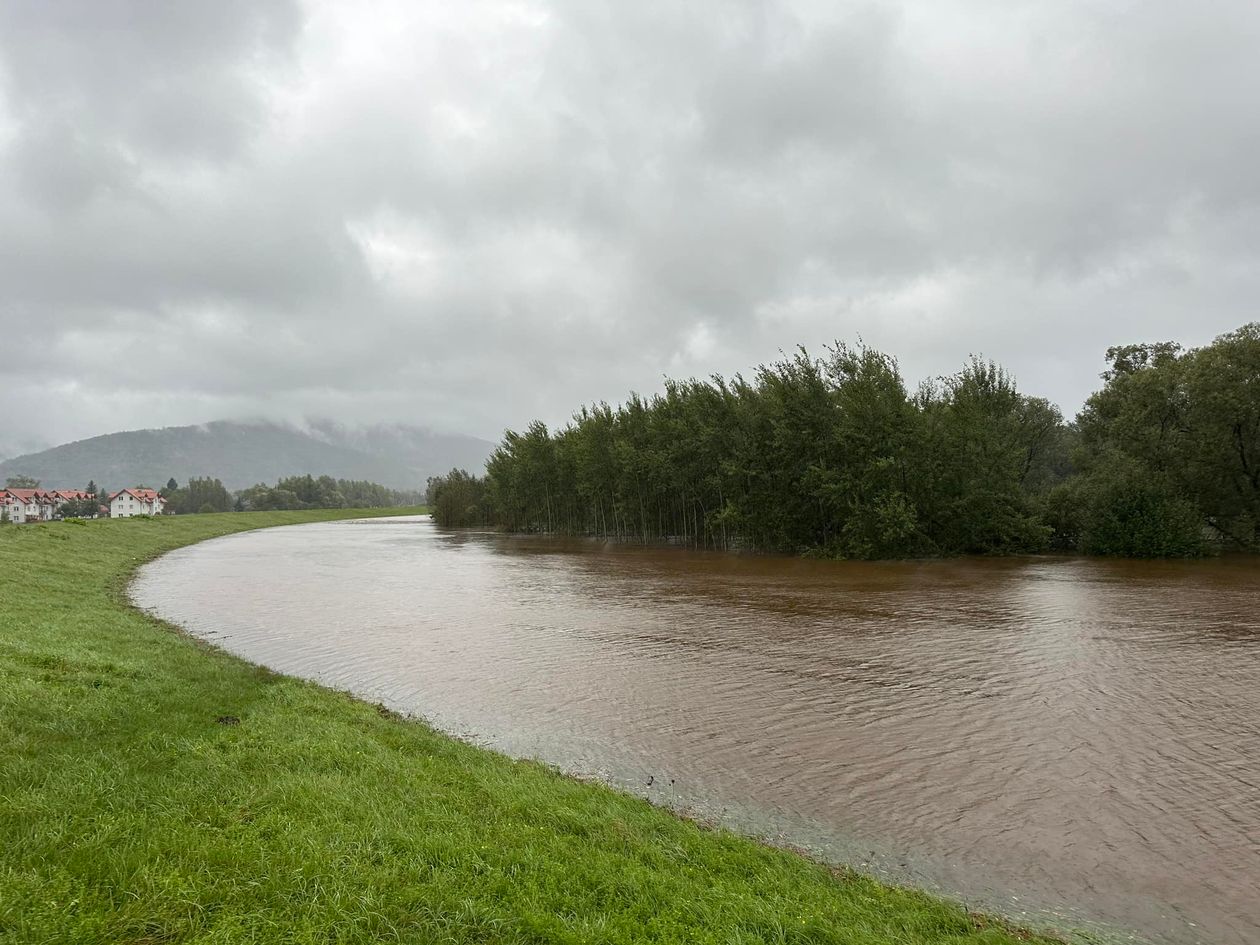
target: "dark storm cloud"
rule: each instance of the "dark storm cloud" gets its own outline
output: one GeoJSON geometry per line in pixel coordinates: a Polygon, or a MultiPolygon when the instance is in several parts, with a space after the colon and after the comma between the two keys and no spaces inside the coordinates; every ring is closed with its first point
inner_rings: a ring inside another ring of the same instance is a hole
{"type": "Polygon", "coordinates": [[[1251,4],[895,3],[415,3],[106,2],[0,4],[0,329],[35,339],[27,356],[0,364],[8,404],[48,414],[47,439],[233,415],[330,415],[342,420],[414,420],[491,435],[536,415],[558,421],[581,401],[655,387],[662,375],[741,371],[791,345],[860,336],[899,355],[912,379],[953,370],[970,351],[997,357],[1017,372],[1024,387],[1075,408],[1092,386],[1108,344],[1169,337],[1197,343],[1250,319],[1259,282],[1260,178],[1254,167],[1260,9],[1251,4]]]}

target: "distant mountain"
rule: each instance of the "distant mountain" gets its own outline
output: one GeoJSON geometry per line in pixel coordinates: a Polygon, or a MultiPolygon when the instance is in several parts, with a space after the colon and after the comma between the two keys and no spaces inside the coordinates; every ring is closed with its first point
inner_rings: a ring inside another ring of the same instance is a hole
{"type": "Polygon", "coordinates": [[[329,475],[338,478],[371,480],[398,489],[422,489],[428,477],[459,467],[480,473],[495,445],[475,437],[437,433],[417,427],[395,425],[353,430],[329,423],[318,423],[305,430],[283,424],[219,421],[202,425],[122,432],[90,438],[0,462],[0,486],[7,477],[21,475],[35,477],[47,488],[80,488],[89,480],[113,489],[138,483],[160,488],[171,476],[182,483],[191,477],[219,477],[230,490],[297,474],[329,475]]]}

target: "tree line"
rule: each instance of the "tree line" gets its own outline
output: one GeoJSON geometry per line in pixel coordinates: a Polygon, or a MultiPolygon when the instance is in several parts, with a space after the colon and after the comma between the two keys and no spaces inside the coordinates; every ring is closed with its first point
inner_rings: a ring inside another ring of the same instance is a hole
{"type": "Polygon", "coordinates": [[[420,491],[396,490],[365,480],[334,479],[329,476],[314,477],[308,474],[280,479],[275,486],[257,484],[237,493],[235,507],[239,510],[272,510],[330,508],[379,508],[413,506],[422,504],[424,497],[420,491]]]}
{"type": "MultiPolygon", "coordinates": [[[[337,479],[327,476],[314,477],[308,474],[280,479],[274,487],[261,483],[233,493],[217,477],[190,478],[182,487],[173,477],[158,491],[165,501],[165,510],[176,515],[258,510],[290,510],[320,508],[380,508],[416,506],[423,503],[424,495],[421,491],[395,490],[370,481],[337,479]]],[[[96,517],[100,507],[109,505],[109,492],[91,480],[83,491],[90,497],[66,501],[60,510],[63,517],[96,517]]],[[[25,476],[15,476],[6,480],[6,488],[40,488],[40,480],[25,476]]]]}
{"type": "Polygon", "coordinates": [[[1020,392],[1010,374],[994,362],[973,358],[958,373],[909,389],[894,357],[863,345],[835,344],[818,358],[801,349],[744,377],[667,381],[660,395],[582,408],[564,428],[551,432],[541,421],[505,435],[481,478],[460,470],[429,481],[428,498],[438,524],[493,526],[514,531],[570,534],[850,558],[880,558],[1057,551],[1133,556],[1192,556],[1220,546],[1260,552],[1260,323],[1252,323],[1195,350],[1164,342],[1109,348],[1103,385],[1069,423],[1049,401],[1020,392]]]}

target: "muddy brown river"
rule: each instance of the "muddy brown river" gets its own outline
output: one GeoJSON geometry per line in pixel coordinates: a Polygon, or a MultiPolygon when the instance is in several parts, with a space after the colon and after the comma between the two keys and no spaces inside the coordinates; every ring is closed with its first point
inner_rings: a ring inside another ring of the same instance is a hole
{"type": "Polygon", "coordinates": [[[143,568],[132,592],[139,604],[250,660],[360,694],[512,755],[534,757],[898,882],[924,887],[1022,920],[1114,941],[1260,944],[1260,563],[1250,558],[1158,563],[1057,558],[974,559],[907,563],[824,562],[441,530],[422,517],[279,528],[227,537],[175,552],[143,568]]]}

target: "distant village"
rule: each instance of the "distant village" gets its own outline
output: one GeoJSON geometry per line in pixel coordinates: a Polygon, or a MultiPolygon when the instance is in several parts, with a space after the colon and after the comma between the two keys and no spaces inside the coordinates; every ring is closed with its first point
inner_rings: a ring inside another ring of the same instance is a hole
{"type": "Polygon", "coordinates": [[[160,515],[165,511],[166,499],[154,489],[138,487],[124,489],[114,493],[96,493],[85,490],[49,490],[38,488],[6,488],[0,489],[0,520],[16,524],[58,520],[69,517],[84,518],[110,517],[121,518],[143,515],[160,515]]]}
{"type": "Polygon", "coordinates": [[[272,487],[263,482],[232,493],[217,477],[190,478],[182,487],[172,477],[161,490],[139,485],[110,493],[92,481],[83,489],[45,489],[38,480],[28,476],[11,476],[0,489],[0,524],[20,524],[71,519],[105,518],[255,511],[296,510],[316,508],[357,508],[412,507],[424,504],[425,494],[419,491],[396,490],[365,480],[350,480],[306,474],[282,478],[272,487]]]}

